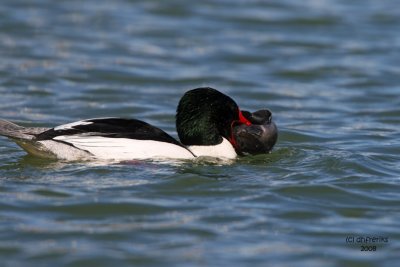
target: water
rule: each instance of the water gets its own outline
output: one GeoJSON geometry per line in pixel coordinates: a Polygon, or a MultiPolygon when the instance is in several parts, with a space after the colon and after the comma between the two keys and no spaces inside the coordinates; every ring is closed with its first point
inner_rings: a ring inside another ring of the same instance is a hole
{"type": "Polygon", "coordinates": [[[368,266],[395,266],[400,260],[400,140],[400,67],[400,13],[397,1],[334,1],[239,1],[93,1],[3,1],[0,10],[0,117],[29,126],[53,126],[85,118],[108,116],[136,117],[158,126],[175,136],[174,113],[179,98],[187,90],[202,86],[212,86],[233,97],[243,109],[254,110],[270,108],[281,133],[273,154],[241,158],[229,165],[200,162],[181,164],[142,163],[103,165],[55,162],[27,156],[16,145],[0,137],[0,257],[2,266],[368,266]],[[385,237],[387,242],[363,243],[346,243],[346,237],[385,237]],[[363,245],[376,246],[376,251],[361,251],[363,245]]]}

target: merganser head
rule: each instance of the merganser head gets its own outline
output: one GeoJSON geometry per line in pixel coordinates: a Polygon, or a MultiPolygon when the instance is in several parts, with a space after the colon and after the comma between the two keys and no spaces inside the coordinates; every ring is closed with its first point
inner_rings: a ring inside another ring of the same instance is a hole
{"type": "Polygon", "coordinates": [[[272,120],[272,114],[269,110],[265,109],[251,113],[247,111],[242,111],[242,114],[253,124],[249,125],[237,125],[233,130],[233,135],[236,141],[236,152],[241,155],[252,154],[252,155],[257,154],[269,153],[272,149],[276,142],[278,137],[278,130],[275,124],[272,120]]]}
{"type": "Polygon", "coordinates": [[[228,96],[212,88],[207,87],[205,88],[199,88],[191,90],[185,93],[181,99],[178,105],[176,117],[176,126],[178,135],[183,145],[190,146],[210,146],[220,144],[225,137],[236,149],[236,142],[233,135],[233,127],[243,124],[250,125],[249,120],[245,118],[234,100],[228,96]]]}

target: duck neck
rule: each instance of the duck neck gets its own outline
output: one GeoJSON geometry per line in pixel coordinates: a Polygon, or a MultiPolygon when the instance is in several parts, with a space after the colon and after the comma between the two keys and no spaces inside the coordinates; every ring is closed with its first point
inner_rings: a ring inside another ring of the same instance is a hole
{"type": "Polygon", "coordinates": [[[211,157],[222,158],[233,159],[237,157],[237,153],[236,153],[234,148],[230,142],[225,138],[221,137],[222,141],[218,144],[214,145],[192,145],[187,147],[194,155],[198,157],[202,156],[211,157]]]}

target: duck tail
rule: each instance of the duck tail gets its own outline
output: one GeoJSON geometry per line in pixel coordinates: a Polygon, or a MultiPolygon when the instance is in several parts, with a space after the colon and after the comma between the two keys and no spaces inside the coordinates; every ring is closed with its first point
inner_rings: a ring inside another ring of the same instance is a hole
{"type": "Polygon", "coordinates": [[[29,130],[28,132],[26,128],[18,125],[8,121],[0,119],[0,135],[5,136],[9,138],[23,140],[31,140],[35,137],[33,135],[29,134],[29,130]]]}

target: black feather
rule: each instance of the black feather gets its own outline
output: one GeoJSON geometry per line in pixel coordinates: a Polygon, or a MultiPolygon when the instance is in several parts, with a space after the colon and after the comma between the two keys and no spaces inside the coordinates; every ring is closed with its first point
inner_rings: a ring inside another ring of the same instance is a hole
{"type": "Polygon", "coordinates": [[[94,136],[98,136],[112,138],[124,138],[142,140],[150,140],[170,143],[173,144],[184,147],[181,143],[162,130],[145,122],[134,119],[112,118],[102,118],[98,119],[94,119],[84,120],[84,122],[90,122],[90,124],[83,124],[74,126],[69,129],[54,130],[55,128],[51,129],[40,134],[36,135],[36,140],[40,141],[43,140],[51,140],[58,136],[79,135],[94,136]]]}

